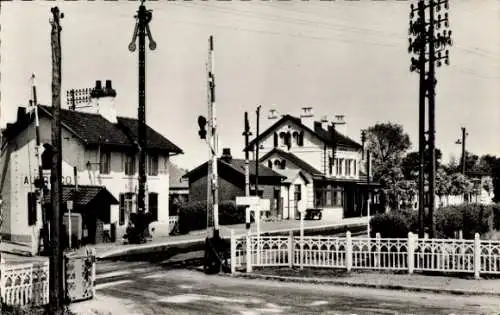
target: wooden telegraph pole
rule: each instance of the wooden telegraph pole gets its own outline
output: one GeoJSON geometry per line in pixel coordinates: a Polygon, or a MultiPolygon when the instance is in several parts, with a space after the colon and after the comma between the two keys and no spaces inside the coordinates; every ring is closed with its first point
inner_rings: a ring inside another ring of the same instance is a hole
{"type": "Polygon", "coordinates": [[[62,202],[62,187],[61,183],[62,173],[62,160],[61,127],[60,115],[61,103],[61,47],[60,34],[62,29],[60,25],[60,19],[64,17],[57,7],[51,8],[52,18],[50,22],[52,27],[51,36],[52,58],[52,132],[51,136],[53,149],[52,164],[50,180],[51,184],[51,195],[52,211],[50,229],[50,246],[51,250],[49,274],[49,282],[50,314],[62,314],[62,310],[64,299],[64,288],[63,284],[64,280],[63,267],[63,253],[61,245],[60,231],[62,224],[61,208],[62,202]]]}

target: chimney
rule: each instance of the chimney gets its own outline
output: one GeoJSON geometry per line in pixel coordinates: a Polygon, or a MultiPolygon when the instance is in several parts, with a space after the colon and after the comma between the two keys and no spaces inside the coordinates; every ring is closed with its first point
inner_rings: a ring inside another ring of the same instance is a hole
{"type": "Polygon", "coordinates": [[[230,148],[223,148],[222,154],[221,157],[222,160],[228,163],[230,163],[232,159],[230,148]]]}
{"type": "Polygon", "coordinates": [[[27,108],[19,106],[21,107],[18,107],[17,116],[17,122],[21,122],[25,119],[26,113],[26,109],[27,108]]]}
{"type": "Polygon", "coordinates": [[[347,137],[348,137],[347,131],[348,133],[347,124],[344,118],[346,116],[342,115],[334,115],[332,119],[333,122],[335,122],[335,128],[337,132],[347,137]]]}
{"type": "Polygon", "coordinates": [[[320,123],[321,123],[321,128],[328,131],[329,130],[328,125],[329,125],[329,121],[327,116],[322,116],[320,123]]]}
{"type": "Polygon", "coordinates": [[[300,116],[301,123],[311,129],[314,130],[314,116],[313,112],[312,107],[302,107],[302,112],[300,116]]]}
{"type": "Polygon", "coordinates": [[[105,80],[105,87],[103,88],[100,80],[96,80],[96,85],[94,89],[92,89],[91,96],[91,104],[94,109],[92,112],[96,112],[109,121],[114,124],[117,123],[117,115],[115,105],[115,98],[117,93],[112,87],[112,80],[105,80]]]}

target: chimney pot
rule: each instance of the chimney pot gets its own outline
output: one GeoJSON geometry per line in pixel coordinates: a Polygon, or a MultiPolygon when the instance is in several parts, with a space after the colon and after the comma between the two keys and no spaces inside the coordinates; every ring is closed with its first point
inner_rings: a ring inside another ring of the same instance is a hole
{"type": "Polygon", "coordinates": [[[101,90],[102,88],[101,80],[96,80],[96,84],[95,89],[97,90],[101,90]]]}
{"type": "Polygon", "coordinates": [[[225,161],[231,161],[232,158],[230,148],[223,148],[222,154],[221,158],[225,161]]]}
{"type": "Polygon", "coordinates": [[[112,81],[110,80],[106,80],[106,84],[105,85],[106,89],[112,89],[112,81]]]}

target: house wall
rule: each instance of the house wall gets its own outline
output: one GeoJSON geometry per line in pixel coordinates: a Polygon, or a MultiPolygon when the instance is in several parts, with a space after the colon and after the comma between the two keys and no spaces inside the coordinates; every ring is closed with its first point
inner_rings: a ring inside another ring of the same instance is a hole
{"type": "MultiPolygon", "coordinates": [[[[28,226],[28,214],[27,193],[35,190],[33,184],[35,179],[38,175],[38,164],[35,149],[36,145],[34,123],[21,132],[9,145],[12,152],[8,160],[8,150],[4,150],[0,163],[0,170],[3,170],[6,162],[6,179],[2,188],[3,206],[4,217],[7,218],[0,231],[2,235],[16,241],[34,244],[38,242],[38,232],[41,227],[41,210],[39,209],[37,224],[34,228],[28,226]]],[[[124,174],[124,153],[118,152],[111,152],[111,170],[109,174],[99,174],[98,151],[85,148],[80,140],[74,136],[63,127],[62,132],[62,183],[68,185],[74,185],[73,166],[77,166],[77,179],[79,185],[95,185],[104,186],[118,201],[120,193],[136,191],[138,182],[137,166],[135,176],[129,176],[124,174]],[[87,162],[93,163],[87,168],[87,162]]],[[[147,192],[153,192],[158,193],[158,221],[151,224],[150,228],[155,228],[155,235],[168,234],[169,210],[169,192],[168,156],[160,156],[158,163],[158,176],[147,176],[147,192]]],[[[42,144],[51,142],[51,120],[41,116],[40,123],[40,136],[42,144]]],[[[119,225],[119,205],[111,205],[111,223],[117,223],[117,239],[121,238],[125,232],[127,222],[123,225],[119,225]]],[[[44,170],[45,181],[49,187],[50,170],[44,170]]]]}

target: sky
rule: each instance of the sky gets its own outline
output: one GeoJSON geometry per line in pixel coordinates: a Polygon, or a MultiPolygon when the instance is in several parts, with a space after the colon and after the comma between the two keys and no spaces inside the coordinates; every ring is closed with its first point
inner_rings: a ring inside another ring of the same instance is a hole
{"type": "MultiPolygon", "coordinates": [[[[359,141],[361,130],[379,122],[391,122],[401,124],[412,140],[414,150],[418,150],[418,74],[409,72],[408,33],[410,1],[261,1],[160,1],[146,2],[146,8],[154,10],[150,28],[157,46],[155,51],[147,49],[146,116],[148,124],[181,148],[185,154],[173,158],[174,163],[189,170],[208,159],[208,147],[198,136],[197,116],[207,114],[207,79],[206,66],[209,35],[214,36],[217,113],[220,147],[230,147],[234,157],[243,157],[244,112],[248,110],[252,130],[255,135],[256,107],[261,104],[260,132],[273,123],[267,118],[269,109],[275,109],[280,114],[300,115],[302,106],[311,106],[318,119],[322,116],[345,115],[348,136],[359,141]]],[[[133,32],[138,1],[32,1],[2,2],[0,19],[1,31],[0,126],[14,121],[18,105],[27,105],[31,96],[30,74],[36,73],[39,103],[51,105],[51,84],[50,7],[57,5],[64,14],[61,37],[62,49],[62,105],[65,109],[67,89],[92,88],[97,80],[112,80],[117,93],[116,106],[120,116],[137,117],[138,91],[137,52],[131,53],[128,48],[133,32]]],[[[449,19],[454,44],[450,49],[450,65],[437,68],[436,113],[436,147],[442,149],[445,161],[452,155],[459,158],[461,147],[454,142],[461,136],[460,126],[466,126],[468,133],[467,150],[477,154],[500,154],[500,0],[455,0],[450,2],[449,19]]]]}

